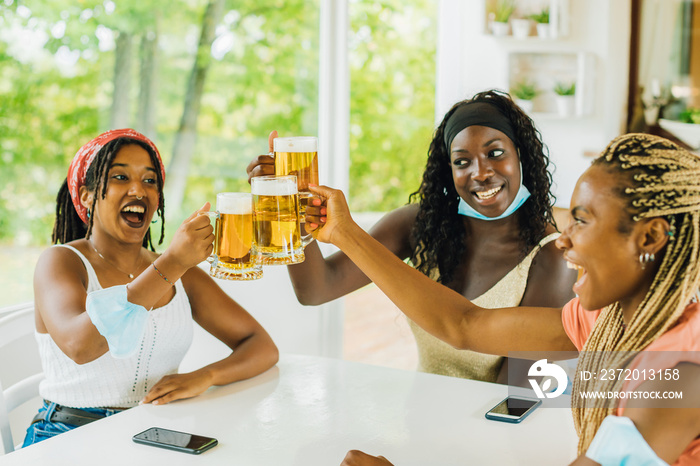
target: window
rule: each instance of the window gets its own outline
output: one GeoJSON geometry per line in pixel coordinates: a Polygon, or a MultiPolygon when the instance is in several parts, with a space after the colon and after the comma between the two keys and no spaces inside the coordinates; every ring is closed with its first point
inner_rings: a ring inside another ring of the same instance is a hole
{"type": "Polygon", "coordinates": [[[33,268],[40,251],[49,244],[54,217],[55,197],[78,147],[106,129],[130,126],[152,137],[162,153],[168,173],[166,188],[167,241],[182,219],[220,191],[248,189],[245,168],[255,155],[267,152],[267,135],[273,128],[290,135],[317,134],[318,98],[319,1],[237,1],[233,10],[222,0],[170,2],[165,9],[161,1],[105,1],[28,3],[5,0],[0,10],[0,219],[0,280],[7,291],[0,296],[0,306],[30,300],[33,268]]]}
{"type": "MultiPolygon", "coordinates": [[[[166,187],[166,243],[157,248],[162,251],[182,219],[220,191],[248,190],[245,168],[254,156],[267,151],[267,134],[275,128],[283,135],[317,135],[319,131],[320,9],[322,0],[247,0],[229,3],[222,0],[173,0],[165,9],[160,1],[101,0],[45,2],[0,1],[0,260],[1,306],[32,300],[32,273],[39,254],[49,244],[54,217],[55,197],[78,147],[106,129],[130,126],[148,135],[158,145],[168,172],[166,187]]],[[[351,98],[350,133],[350,201],[353,211],[383,211],[399,207],[417,189],[433,129],[437,0],[421,0],[416,2],[349,0],[349,55],[351,98]]]]}

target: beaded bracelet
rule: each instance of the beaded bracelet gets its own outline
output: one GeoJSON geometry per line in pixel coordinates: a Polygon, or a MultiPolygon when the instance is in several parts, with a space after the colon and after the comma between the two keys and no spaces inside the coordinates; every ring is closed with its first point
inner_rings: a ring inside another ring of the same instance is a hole
{"type": "Polygon", "coordinates": [[[155,270],[160,276],[163,279],[168,283],[171,285],[173,285],[173,284],[164,274],[160,272],[160,271],[156,266],[154,261],[152,264],[155,270]]]}

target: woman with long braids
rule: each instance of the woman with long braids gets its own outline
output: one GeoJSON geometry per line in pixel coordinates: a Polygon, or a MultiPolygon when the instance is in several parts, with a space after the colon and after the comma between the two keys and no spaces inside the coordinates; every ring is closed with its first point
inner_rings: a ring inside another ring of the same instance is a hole
{"type": "MultiPolygon", "coordinates": [[[[700,380],[700,315],[697,295],[700,282],[700,156],[691,153],[662,138],[644,134],[628,134],[615,139],[580,178],[573,193],[570,212],[573,220],[556,241],[571,267],[582,273],[572,289],[579,295],[561,309],[540,307],[485,309],[436,284],[404,264],[352,222],[342,192],[323,187],[312,189],[326,200],[323,206],[318,198],[307,212],[307,223],[318,240],[334,243],[370,277],[404,313],[427,331],[455,347],[504,356],[510,351],[581,351],[576,373],[635,368],[644,377],[596,377],[586,381],[576,376],[572,395],[573,415],[579,438],[577,465],[662,464],[687,465],[700,463],[700,392],[696,389],[700,380]],[[681,391],[682,405],[632,394],[662,393],[666,390],[681,391]],[[583,397],[592,393],[625,393],[626,397],[583,397]]],[[[390,464],[386,459],[351,450],[343,465],[390,464]]]]}
{"type": "MultiPolygon", "coordinates": [[[[212,250],[213,234],[208,217],[194,213],[181,224],[168,248],[161,254],[155,253],[150,230],[152,220],[156,212],[161,218],[160,245],[163,240],[164,203],[163,190],[165,171],[158,150],[148,138],[132,129],[107,131],[84,145],[75,156],[57,198],[56,219],[52,238],[55,245],[44,252],[37,263],[34,282],[37,341],[45,377],[39,388],[44,402],[27,431],[24,447],[142,403],[162,404],[199,395],[212,385],[222,385],[254,376],[277,364],[278,349],[261,325],[222,290],[197,264],[206,259],[212,250]],[[233,350],[228,357],[192,372],[177,374],[178,368],[193,339],[193,320],[233,350]]],[[[201,211],[210,208],[206,202],[201,211]]]]}
{"type": "MultiPolygon", "coordinates": [[[[487,91],[452,106],[437,129],[429,149],[427,163],[419,190],[410,196],[409,204],[390,212],[371,229],[369,234],[402,260],[409,259],[414,267],[430,278],[484,307],[529,306],[561,306],[574,296],[570,290],[577,274],[569,269],[553,242],[558,236],[552,213],[551,175],[547,172],[549,160],[539,134],[532,121],[504,92],[487,91]]],[[[312,243],[305,248],[306,261],[287,267],[297,296],[301,304],[318,305],[345,295],[370,283],[370,279],[341,251],[324,259],[317,244],[312,243]]],[[[508,372],[502,357],[454,349],[409,321],[417,342],[420,369],[431,373],[505,383],[508,372]]],[[[274,174],[274,160],[268,156],[258,156],[248,167],[249,177],[274,174]]],[[[433,313],[442,313],[441,309],[433,307],[433,313]]]]}

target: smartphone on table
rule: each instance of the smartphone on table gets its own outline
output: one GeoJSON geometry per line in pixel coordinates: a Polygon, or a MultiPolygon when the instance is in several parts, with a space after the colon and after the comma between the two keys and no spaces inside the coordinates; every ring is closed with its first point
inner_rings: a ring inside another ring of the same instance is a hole
{"type": "Polygon", "coordinates": [[[541,400],[527,398],[514,396],[508,396],[485,414],[485,417],[488,419],[512,423],[519,423],[532,412],[541,404],[541,400]]]}
{"type": "Polygon", "coordinates": [[[153,427],[133,436],[132,440],[137,443],[148,445],[194,454],[199,454],[216,446],[219,442],[214,438],[208,437],[156,427],[153,427]]]}

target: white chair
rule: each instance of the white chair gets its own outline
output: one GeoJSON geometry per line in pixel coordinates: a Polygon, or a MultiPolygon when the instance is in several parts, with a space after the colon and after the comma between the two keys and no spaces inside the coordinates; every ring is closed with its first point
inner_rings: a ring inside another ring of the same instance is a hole
{"type": "MultiPolygon", "coordinates": [[[[2,364],[0,378],[0,434],[5,455],[15,450],[15,442],[19,443],[22,439],[14,439],[10,421],[10,413],[27,402],[39,396],[39,384],[43,377],[36,343],[34,339],[35,324],[33,303],[29,303],[0,312],[0,358],[2,364]],[[3,390],[3,385],[9,387],[3,390]]],[[[16,432],[22,432],[28,425],[31,419],[30,414],[39,408],[34,406],[24,409],[27,419],[18,419],[16,432]]]]}

